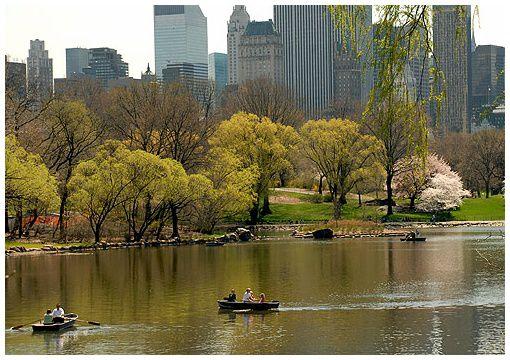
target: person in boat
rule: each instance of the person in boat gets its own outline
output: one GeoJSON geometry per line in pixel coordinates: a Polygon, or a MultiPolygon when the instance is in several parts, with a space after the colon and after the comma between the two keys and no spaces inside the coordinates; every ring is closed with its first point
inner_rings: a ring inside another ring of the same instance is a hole
{"type": "Polygon", "coordinates": [[[57,303],[56,308],[53,310],[52,315],[53,319],[53,323],[63,323],[64,321],[64,314],[65,314],[64,310],[61,306],[60,303],[57,303]]]}
{"type": "Polygon", "coordinates": [[[256,302],[257,300],[253,295],[252,290],[249,288],[247,288],[243,296],[243,302],[256,302]]]}
{"type": "Polygon", "coordinates": [[[266,297],[264,293],[261,293],[259,297],[259,303],[265,303],[266,301],[266,297]]]}
{"type": "Polygon", "coordinates": [[[43,323],[44,325],[48,325],[53,324],[53,318],[51,309],[47,309],[45,316],[44,314],[43,323]]]}
{"type": "Polygon", "coordinates": [[[415,239],[416,235],[417,234],[413,231],[412,231],[407,234],[406,235],[406,240],[413,239],[415,239]]]}
{"type": "Polygon", "coordinates": [[[226,300],[230,302],[235,302],[236,300],[236,298],[235,289],[231,289],[231,291],[229,295],[227,296],[229,297],[225,297],[224,300],[226,300]]]}

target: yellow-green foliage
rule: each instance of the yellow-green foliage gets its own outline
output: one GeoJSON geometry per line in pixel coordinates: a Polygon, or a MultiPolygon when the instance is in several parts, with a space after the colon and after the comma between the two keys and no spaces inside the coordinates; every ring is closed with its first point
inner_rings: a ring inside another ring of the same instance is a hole
{"type": "Polygon", "coordinates": [[[253,189],[258,177],[258,170],[254,165],[244,169],[241,161],[231,153],[220,148],[213,148],[207,156],[207,164],[201,173],[209,179],[207,186],[202,193],[202,195],[194,205],[192,215],[192,222],[198,230],[209,233],[212,232],[216,224],[222,219],[240,214],[246,211],[252,206],[255,196],[253,189]]]}
{"type": "Polygon", "coordinates": [[[211,146],[226,152],[238,159],[243,167],[257,173],[257,179],[254,190],[258,198],[267,193],[268,188],[279,172],[292,166],[289,160],[290,154],[296,151],[299,140],[298,135],[292,127],[275,123],[266,117],[260,118],[256,115],[240,112],[220,124],[218,129],[210,141],[211,146]]]}
{"type": "Polygon", "coordinates": [[[10,209],[12,212],[14,206],[18,209],[36,209],[40,212],[44,210],[54,210],[58,207],[59,199],[57,189],[57,182],[54,176],[52,176],[39,155],[28,152],[21,146],[13,135],[6,136],[6,199],[10,209]]]}
{"type": "Polygon", "coordinates": [[[333,194],[335,205],[335,216],[339,216],[342,202],[349,191],[369,174],[374,162],[374,154],[381,146],[380,142],[373,136],[361,134],[358,124],[349,120],[335,119],[328,120],[311,120],[304,124],[300,132],[302,140],[302,148],[304,155],[311,160],[319,172],[324,175],[333,194]],[[336,201],[337,195],[340,201],[336,201]]]}

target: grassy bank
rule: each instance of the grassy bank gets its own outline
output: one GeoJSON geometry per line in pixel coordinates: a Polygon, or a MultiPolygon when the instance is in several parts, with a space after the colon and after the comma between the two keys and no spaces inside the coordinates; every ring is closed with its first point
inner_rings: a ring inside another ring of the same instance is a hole
{"type": "MultiPolygon", "coordinates": [[[[272,213],[264,217],[264,222],[272,224],[283,223],[302,223],[322,221],[327,221],[331,219],[333,214],[333,204],[329,202],[317,203],[315,198],[311,195],[305,194],[273,191],[272,195],[279,201],[270,205],[272,213]],[[286,204],[285,198],[294,199],[298,199],[299,202],[288,201],[286,204]]],[[[487,221],[504,220],[504,197],[500,194],[487,199],[479,198],[465,199],[462,206],[457,210],[451,211],[451,218],[448,220],[467,221],[487,221]]],[[[379,221],[384,217],[384,213],[377,210],[378,206],[365,206],[359,207],[356,197],[348,198],[348,204],[344,206],[343,211],[342,219],[348,220],[379,221]]],[[[398,212],[386,219],[389,221],[430,221],[432,214],[413,212],[398,212]]]]}

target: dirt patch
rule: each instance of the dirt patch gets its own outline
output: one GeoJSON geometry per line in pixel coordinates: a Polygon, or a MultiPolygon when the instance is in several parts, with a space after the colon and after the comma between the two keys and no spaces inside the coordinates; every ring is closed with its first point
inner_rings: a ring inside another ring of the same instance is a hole
{"type": "Polygon", "coordinates": [[[302,203],[303,201],[297,198],[283,195],[276,195],[274,196],[269,196],[269,202],[275,204],[291,204],[302,203]]]}

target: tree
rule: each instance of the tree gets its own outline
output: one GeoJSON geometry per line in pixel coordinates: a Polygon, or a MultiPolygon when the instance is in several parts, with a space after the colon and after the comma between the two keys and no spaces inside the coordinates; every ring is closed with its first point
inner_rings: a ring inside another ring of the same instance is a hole
{"type": "Polygon", "coordinates": [[[130,180],[126,190],[128,200],[122,204],[127,222],[130,230],[133,234],[134,241],[141,241],[147,230],[158,221],[164,221],[166,213],[170,210],[168,205],[172,202],[180,200],[187,191],[186,187],[189,185],[189,179],[182,165],[173,159],[162,159],[156,155],[150,154],[141,150],[137,150],[132,152],[129,156],[122,160],[128,170],[126,177],[130,180]]]}
{"type": "Polygon", "coordinates": [[[361,207],[362,205],[362,195],[370,193],[375,192],[377,200],[379,197],[379,193],[384,187],[385,179],[385,175],[384,168],[377,162],[372,162],[371,166],[367,168],[360,172],[360,181],[357,182],[354,187],[355,192],[358,194],[358,206],[361,207]]]}
{"type": "Polygon", "coordinates": [[[256,196],[250,211],[250,222],[255,223],[259,221],[261,210],[261,203],[268,193],[270,184],[276,180],[280,171],[290,166],[289,155],[296,151],[299,140],[298,135],[292,127],[276,123],[265,117],[261,118],[256,115],[241,112],[232,116],[229,120],[223,121],[210,141],[211,146],[219,151],[225,151],[240,161],[243,168],[250,169],[257,172],[257,180],[254,185],[253,190],[256,196]]]}
{"type": "Polygon", "coordinates": [[[121,205],[129,200],[126,189],[134,179],[128,175],[134,170],[127,167],[124,159],[131,157],[132,153],[124,145],[119,142],[113,141],[107,141],[104,145],[99,148],[95,156],[90,160],[81,162],[76,168],[68,184],[69,200],[72,209],[79,211],[88,221],[93,232],[96,244],[100,241],[101,234],[103,226],[110,215],[121,205]]]}
{"type": "Polygon", "coordinates": [[[418,156],[413,156],[402,159],[398,167],[406,169],[395,176],[395,189],[397,196],[406,197],[410,199],[410,209],[415,210],[415,203],[419,198],[421,194],[430,184],[431,178],[437,174],[453,177],[457,175],[452,171],[450,167],[445,161],[434,154],[428,154],[425,164],[418,156]]]}
{"type": "Polygon", "coordinates": [[[8,214],[9,210],[16,214],[17,222],[18,237],[21,238],[23,231],[22,225],[23,211],[28,210],[32,211],[33,217],[33,223],[37,218],[40,212],[54,209],[58,204],[57,182],[54,176],[50,174],[48,169],[43,162],[40,156],[26,151],[19,143],[13,134],[6,137],[6,159],[5,191],[6,207],[6,232],[9,232],[8,221],[8,214]]]}
{"type": "Polygon", "coordinates": [[[503,130],[482,130],[472,135],[468,144],[467,162],[469,162],[470,168],[485,185],[485,195],[487,199],[490,193],[491,187],[495,180],[504,180],[504,167],[505,135],[503,130]]]}
{"type": "Polygon", "coordinates": [[[287,88],[274,82],[268,78],[263,77],[253,80],[247,80],[235,90],[225,94],[224,116],[229,117],[240,111],[257,115],[261,118],[266,117],[277,123],[297,127],[302,124],[304,117],[303,111],[299,107],[296,100],[287,88]]]}
{"type": "Polygon", "coordinates": [[[111,121],[113,134],[119,139],[127,142],[132,149],[140,149],[163,158],[169,157],[181,163],[185,169],[192,169],[200,163],[207,150],[207,141],[216,128],[217,121],[211,105],[213,95],[203,90],[200,103],[195,99],[189,89],[178,83],[162,86],[155,83],[133,85],[127,88],[119,88],[111,91],[110,106],[107,116],[111,121]]]}
{"type": "Polygon", "coordinates": [[[455,173],[453,173],[453,177],[438,173],[431,177],[430,186],[423,191],[421,197],[421,202],[417,205],[417,209],[421,211],[428,212],[447,211],[459,207],[462,203],[462,198],[470,195],[469,191],[463,189],[460,177],[455,173]]]}
{"type": "Polygon", "coordinates": [[[256,169],[250,168],[243,168],[241,161],[230,153],[219,149],[213,149],[208,156],[206,167],[200,172],[210,180],[207,187],[203,192],[203,196],[192,204],[191,219],[195,227],[200,231],[206,233],[211,233],[219,221],[232,216],[239,215],[248,210],[253,203],[254,199],[253,188],[257,178],[257,173],[256,169]]]}
{"type": "Polygon", "coordinates": [[[60,194],[61,200],[59,214],[59,226],[61,238],[65,237],[64,217],[67,201],[69,195],[67,186],[75,168],[79,162],[90,157],[94,148],[98,145],[103,134],[104,127],[104,123],[93,114],[89,110],[81,101],[54,101],[48,109],[44,117],[44,126],[40,126],[43,132],[43,139],[40,147],[43,158],[51,171],[57,172],[60,183],[60,194]]]}
{"type": "Polygon", "coordinates": [[[346,198],[347,193],[351,191],[356,184],[366,177],[366,173],[371,166],[375,154],[381,145],[375,137],[360,133],[360,125],[349,120],[332,119],[330,120],[311,120],[304,124],[300,132],[304,155],[314,163],[320,173],[324,174],[330,190],[335,208],[334,216],[337,220],[341,215],[342,206],[347,203],[346,198]]]}

